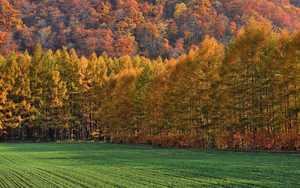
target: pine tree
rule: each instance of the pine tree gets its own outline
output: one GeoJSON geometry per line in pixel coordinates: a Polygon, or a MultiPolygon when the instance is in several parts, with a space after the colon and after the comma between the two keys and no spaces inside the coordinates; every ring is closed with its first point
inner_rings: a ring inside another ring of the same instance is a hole
{"type": "Polygon", "coordinates": [[[101,121],[103,102],[103,98],[102,91],[107,81],[107,72],[106,63],[101,55],[98,59],[95,53],[90,56],[88,64],[83,73],[84,77],[83,78],[83,93],[84,101],[83,105],[84,111],[84,123],[86,134],[86,138],[90,138],[92,134],[98,134],[101,128],[102,127],[97,127],[99,122],[101,125],[101,121]]]}
{"type": "Polygon", "coordinates": [[[31,64],[29,77],[30,79],[31,101],[32,102],[30,102],[34,109],[35,116],[36,116],[34,120],[30,123],[37,129],[37,133],[36,135],[39,140],[40,134],[40,124],[42,123],[43,115],[43,106],[45,102],[44,100],[43,102],[43,94],[46,81],[45,78],[45,67],[43,67],[43,61],[45,61],[45,57],[48,56],[49,55],[45,54],[46,56],[42,58],[42,48],[40,44],[37,44],[34,51],[33,56],[31,59],[31,64]]]}
{"type": "Polygon", "coordinates": [[[144,59],[140,60],[138,63],[136,57],[133,62],[135,68],[142,67],[143,70],[137,80],[136,85],[136,90],[134,96],[135,109],[132,113],[133,117],[133,123],[136,130],[139,134],[147,134],[148,132],[147,128],[146,126],[148,122],[145,122],[146,116],[150,115],[148,110],[146,108],[147,101],[146,95],[149,88],[154,75],[154,68],[151,61],[144,59]]]}
{"type": "Polygon", "coordinates": [[[9,91],[7,97],[7,103],[10,108],[7,112],[8,113],[7,117],[10,117],[10,124],[15,127],[16,125],[21,126],[22,134],[22,140],[25,141],[25,132],[26,126],[29,126],[29,122],[34,116],[34,107],[30,104],[31,98],[30,82],[29,73],[31,64],[30,63],[30,57],[28,56],[20,55],[17,59],[15,54],[12,53],[8,59],[7,58],[6,67],[7,74],[6,77],[7,81],[10,85],[9,91]]]}
{"type": "MultiPolygon", "coordinates": [[[[46,111],[45,118],[48,122],[46,129],[49,128],[49,132],[50,138],[56,139],[56,135],[57,135],[56,131],[59,129],[68,129],[69,127],[69,121],[70,115],[68,110],[64,104],[65,104],[68,98],[67,94],[67,90],[66,83],[62,81],[60,76],[60,72],[56,70],[52,70],[50,74],[48,76],[49,80],[47,89],[46,94],[47,94],[46,103],[46,111]]],[[[46,137],[45,137],[47,140],[47,130],[46,133],[46,137]]]]}

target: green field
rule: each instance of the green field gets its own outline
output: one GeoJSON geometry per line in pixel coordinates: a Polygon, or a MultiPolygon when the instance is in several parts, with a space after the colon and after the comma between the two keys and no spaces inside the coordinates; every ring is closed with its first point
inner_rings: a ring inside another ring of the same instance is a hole
{"type": "Polygon", "coordinates": [[[205,150],[179,149],[171,149],[146,146],[137,146],[127,145],[83,142],[85,143],[48,143],[14,144],[0,144],[0,187],[112,187],[226,187],[300,187],[300,154],[290,153],[237,152],[233,151],[205,150]]]}

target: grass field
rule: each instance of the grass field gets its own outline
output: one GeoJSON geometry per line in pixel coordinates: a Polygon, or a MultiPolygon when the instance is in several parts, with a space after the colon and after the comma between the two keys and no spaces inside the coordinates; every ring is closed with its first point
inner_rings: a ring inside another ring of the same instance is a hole
{"type": "Polygon", "coordinates": [[[145,146],[136,146],[115,144],[93,143],[60,143],[18,144],[0,144],[0,187],[103,187],[213,187],[300,187],[300,154],[286,153],[239,152],[229,151],[207,150],[175,149],[170,149],[145,146]]]}

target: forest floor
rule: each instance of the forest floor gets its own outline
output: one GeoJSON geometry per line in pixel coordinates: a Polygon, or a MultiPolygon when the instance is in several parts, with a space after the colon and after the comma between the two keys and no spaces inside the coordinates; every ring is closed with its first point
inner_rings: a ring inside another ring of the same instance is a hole
{"type": "Polygon", "coordinates": [[[300,153],[281,153],[230,151],[216,150],[163,148],[147,146],[115,144],[107,143],[78,142],[76,143],[31,143],[9,144],[0,144],[0,187],[112,187],[226,187],[300,187],[300,153]]]}

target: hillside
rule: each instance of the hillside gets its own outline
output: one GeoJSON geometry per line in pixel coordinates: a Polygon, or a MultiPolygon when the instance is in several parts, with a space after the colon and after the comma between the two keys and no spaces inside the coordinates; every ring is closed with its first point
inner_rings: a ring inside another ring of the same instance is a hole
{"type": "Polygon", "coordinates": [[[1,9],[0,24],[0,54],[7,56],[13,50],[23,53],[27,49],[31,55],[36,43],[40,43],[44,50],[49,49],[55,51],[65,45],[69,51],[73,47],[80,56],[87,56],[93,52],[100,56],[104,51],[111,57],[120,57],[124,55],[141,55],[151,58],[177,58],[180,54],[185,53],[194,46],[198,46],[204,39],[206,35],[216,38],[219,42],[226,43],[242,28],[250,17],[254,17],[258,21],[272,23],[275,29],[286,29],[292,32],[300,28],[300,16],[299,2],[294,0],[212,0],[187,0],[183,1],[165,0],[106,0],[102,1],[92,0],[0,0],[1,9]]]}

